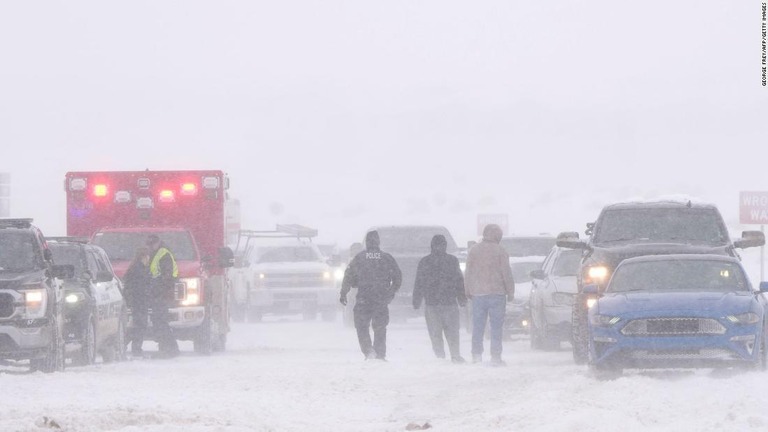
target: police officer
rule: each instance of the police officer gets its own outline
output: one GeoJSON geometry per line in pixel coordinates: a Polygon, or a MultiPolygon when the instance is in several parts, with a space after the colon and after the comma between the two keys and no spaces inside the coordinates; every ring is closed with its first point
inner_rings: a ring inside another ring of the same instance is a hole
{"type": "Polygon", "coordinates": [[[150,235],[147,242],[152,257],[150,261],[149,268],[151,278],[151,286],[154,299],[151,318],[159,348],[159,357],[164,358],[176,357],[179,353],[179,348],[170,328],[168,317],[168,310],[175,298],[174,291],[176,281],[178,277],[178,268],[174,256],[157,235],[150,235]]]}
{"type": "Polygon", "coordinates": [[[148,247],[139,247],[136,252],[134,259],[131,263],[124,277],[124,291],[127,302],[131,310],[133,325],[131,333],[131,352],[134,357],[141,357],[143,354],[142,346],[148,322],[148,308],[151,302],[149,293],[151,282],[151,278],[149,270],[150,258],[150,251],[148,247]]]}
{"type": "Polygon", "coordinates": [[[394,299],[395,293],[400,287],[402,280],[401,272],[395,260],[391,255],[380,250],[380,239],[377,231],[367,232],[365,243],[366,249],[357,254],[352,260],[346,270],[342,284],[340,301],[343,305],[347,305],[347,295],[352,287],[358,288],[356,303],[353,310],[355,325],[361,350],[366,359],[379,359],[384,360],[386,356],[386,327],[389,322],[389,315],[388,304],[394,299]],[[372,326],[374,337],[372,344],[370,332],[372,326]]]}

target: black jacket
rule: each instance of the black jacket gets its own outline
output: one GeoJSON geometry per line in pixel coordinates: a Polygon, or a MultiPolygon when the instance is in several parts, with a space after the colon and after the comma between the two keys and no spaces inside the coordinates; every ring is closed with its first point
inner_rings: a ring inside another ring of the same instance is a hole
{"type": "Polygon", "coordinates": [[[149,267],[144,265],[141,261],[134,261],[126,272],[124,278],[124,290],[127,301],[130,307],[146,307],[149,303],[149,296],[151,280],[151,276],[149,271],[149,267]]]}
{"type": "Polygon", "coordinates": [[[350,263],[345,272],[341,292],[342,296],[346,296],[352,287],[356,287],[358,291],[356,299],[358,303],[366,303],[387,304],[391,302],[396,292],[400,287],[402,282],[402,274],[395,260],[391,255],[380,250],[379,245],[378,234],[373,230],[366,238],[366,250],[357,254],[350,263]]]}
{"type": "Polygon", "coordinates": [[[467,301],[464,292],[464,282],[458,259],[446,252],[447,244],[445,237],[440,234],[433,237],[431,245],[432,253],[421,259],[418,265],[413,293],[413,305],[416,309],[421,306],[423,299],[428,306],[447,305],[465,305],[467,301]]]}

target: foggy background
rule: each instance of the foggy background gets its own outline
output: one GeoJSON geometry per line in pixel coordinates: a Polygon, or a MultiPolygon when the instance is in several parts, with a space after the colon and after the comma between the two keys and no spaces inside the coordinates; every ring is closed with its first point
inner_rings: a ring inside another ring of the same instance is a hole
{"type": "Polygon", "coordinates": [[[232,177],[231,196],[241,201],[243,229],[269,229],[276,223],[300,223],[319,228],[323,241],[337,241],[343,246],[361,239],[367,226],[394,223],[434,223],[447,225],[460,244],[475,237],[477,213],[508,213],[511,230],[519,234],[580,230],[611,200],[687,193],[718,204],[728,223],[737,223],[739,190],[768,190],[767,151],[768,90],[760,86],[760,4],[756,1],[711,0],[619,2],[605,0],[501,1],[209,1],[110,1],[0,3],[0,172],[12,173],[12,217],[33,217],[47,235],[65,234],[64,174],[71,170],[222,169],[232,177]]]}

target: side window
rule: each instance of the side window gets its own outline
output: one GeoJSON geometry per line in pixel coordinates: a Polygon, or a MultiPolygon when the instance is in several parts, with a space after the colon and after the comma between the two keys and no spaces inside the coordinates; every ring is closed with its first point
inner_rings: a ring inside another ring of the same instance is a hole
{"type": "Polygon", "coordinates": [[[106,270],[113,274],[114,274],[113,267],[112,269],[111,263],[105,252],[99,250],[97,253],[99,260],[104,266],[106,270]]]}
{"type": "Polygon", "coordinates": [[[100,271],[109,271],[109,267],[108,266],[98,253],[94,251],[90,251],[90,254],[93,256],[97,266],[99,272],[100,271]]]}
{"type": "Polygon", "coordinates": [[[557,249],[553,249],[547,257],[542,265],[542,267],[543,271],[547,274],[551,274],[554,263],[556,261],[558,253],[557,249]]]}
{"type": "Polygon", "coordinates": [[[99,269],[96,258],[95,257],[91,251],[89,251],[85,254],[86,256],[87,267],[91,274],[95,277],[99,269]]]}

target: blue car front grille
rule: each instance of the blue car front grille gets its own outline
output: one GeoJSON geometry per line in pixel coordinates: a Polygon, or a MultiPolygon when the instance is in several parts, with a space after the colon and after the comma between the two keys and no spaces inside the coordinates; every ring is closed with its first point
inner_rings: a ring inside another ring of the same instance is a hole
{"type": "Polygon", "coordinates": [[[726,333],[726,328],[721,323],[714,319],[706,318],[670,317],[672,318],[661,318],[639,319],[631,320],[621,329],[621,333],[626,336],[688,336],[711,335],[721,335],[726,333]]]}

